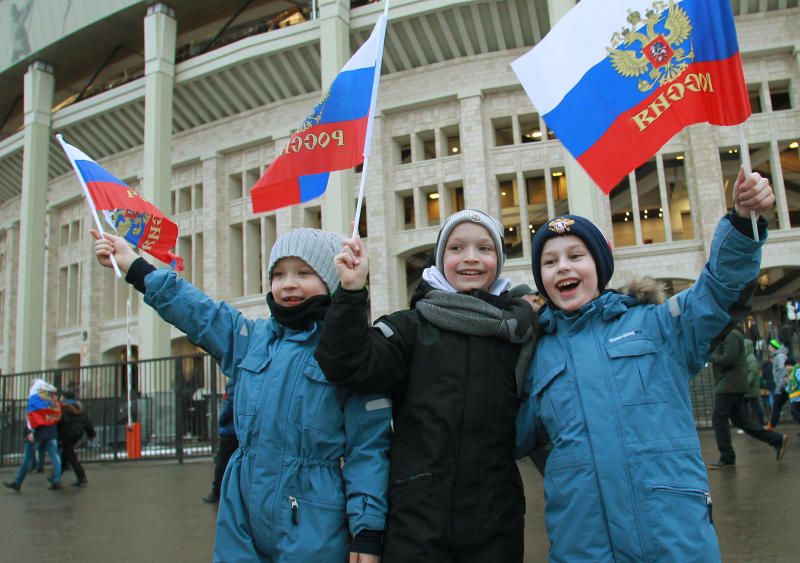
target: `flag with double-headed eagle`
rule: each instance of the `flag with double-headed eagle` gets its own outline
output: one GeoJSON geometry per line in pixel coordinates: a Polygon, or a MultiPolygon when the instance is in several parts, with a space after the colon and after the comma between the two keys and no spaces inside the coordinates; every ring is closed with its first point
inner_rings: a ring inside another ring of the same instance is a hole
{"type": "Polygon", "coordinates": [[[61,417],[61,405],[56,396],[56,388],[51,384],[41,379],[36,378],[32,383],[29,392],[27,407],[27,417],[28,425],[32,430],[41,426],[51,426],[57,423],[61,417]]]}
{"type": "Polygon", "coordinates": [[[123,238],[133,245],[140,248],[179,271],[183,271],[184,267],[183,259],[172,252],[178,238],[178,227],[155,206],[80,150],[66,142],[58,135],[59,140],[78,177],[93,208],[101,212],[113,233],[123,238]]]}
{"type": "Polygon", "coordinates": [[[751,114],[730,2],[725,0],[583,0],[567,13],[536,47],[512,63],[512,67],[528,95],[548,126],[604,192],[608,194],[622,178],[651,157],[671,138],[688,125],[703,122],[719,125],[736,125],[746,120],[751,114]]]}
{"type": "Polygon", "coordinates": [[[368,146],[368,128],[374,109],[387,15],[381,14],[369,38],[346,63],[332,83],[328,91],[296,132],[292,134],[287,144],[250,191],[254,213],[263,212],[308,201],[322,195],[327,189],[330,172],[352,168],[362,163],[368,146]]]}

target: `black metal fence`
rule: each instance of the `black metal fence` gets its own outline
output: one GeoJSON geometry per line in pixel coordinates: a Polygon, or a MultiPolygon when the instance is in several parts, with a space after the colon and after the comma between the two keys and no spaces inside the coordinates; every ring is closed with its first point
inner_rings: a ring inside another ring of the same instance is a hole
{"type": "Polygon", "coordinates": [[[20,464],[22,456],[28,394],[32,381],[38,377],[54,385],[61,391],[74,391],[94,425],[97,435],[91,443],[84,439],[76,450],[81,461],[111,461],[132,459],[175,458],[180,461],[187,457],[212,455],[217,449],[217,420],[224,389],[224,376],[209,355],[200,354],[131,362],[49,370],[0,376],[0,466],[20,464]],[[137,424],[128,428],[130,410],[130,422],[137,424]]]}
{"type": "MultiPolygon", "coordinates": [[[[113,461],[130,459],[132,434],[128,426],[128,410],[131,422],[139,424],[138,459],[171,458],[181,461],[187,457],[212,455],[217,449],[217,420],[224,389],[224,377],[210,356],[201,354],[74,368],[66,368],[0,376],[0,466],[21,463],[28,392],[33,379],[40,378],[52,383],[61,391],[74,391],[94,424],[98,436],[91,443],[84,440],[76,450],[81,461],[113,461]],[[130,401],[128,390],[130,379],[130,401]]],[[[689,383],[695,421],[698,428],[710,428],[714,402],[713,379],[710,368],[705,368],[689,383]]]]}

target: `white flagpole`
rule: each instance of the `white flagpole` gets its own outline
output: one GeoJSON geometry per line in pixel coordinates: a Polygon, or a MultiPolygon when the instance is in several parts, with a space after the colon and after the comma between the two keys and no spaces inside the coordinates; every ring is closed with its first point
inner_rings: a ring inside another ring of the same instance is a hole
{"type": "Polygon", "coordinates": [[[128,291],[129,295],[126,301],[126,376],[127,398],[127,428],[130,429],[132,425],[131,408],[131,388],[132,384],[131,377],[131,366],[130,359],[131,355],[130,332],[131,309],[130,286],[129,286],[128,291]]]}
{"type": "MultiPolygon", "coordinates": [[[[66,148],[65,143],[61,134],[57,134],[56,137],[60,143],[78,178],[83,190],[93,216],[97,229],[103,238],[105,233],[101,223],[94,203],[87,186],[75,162],[66,148]]],[[[109,255],[117,278],[121,278],[122,274],[120,270],[113,254],[109,255]]]]}
{"type": "Polygon", "coordinates": [[[388,17],[389,5],[389,0],[384,0],[384,9],[383,14],[379,17],[378,24],[382,26],[379,34],[376,64],[370,103],[363,155],[364,156],[358,196],[353,228],[352,238],[357,238],[364,195],[371,143],[373,125],[381,72],[385,35],[388,17]]]}
{"type": "MultiPolygon", "coordinates": [[[[749,177],[752,172],[751,164],[748,145],[747,146],[743,124],[739,124],[738,127],[739,131],[740,149],[741,160],[745,170],[746,177],[749,177]]],[[[753,233],[753,237],[756,242],[760,240],[758,232],[757,217],[755,211],[751,210],[750,215],[753,233]]]]}

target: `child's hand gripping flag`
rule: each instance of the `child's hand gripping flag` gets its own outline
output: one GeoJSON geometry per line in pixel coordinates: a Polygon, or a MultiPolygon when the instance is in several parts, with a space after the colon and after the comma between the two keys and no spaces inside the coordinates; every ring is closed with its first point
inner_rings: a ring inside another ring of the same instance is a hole
{"type": "Polygon", "coordinates": [[[350,168],[362,163],[366,146],[368,151],[368,127],[371,121],[378,86],[379,60],[382,53],[383,37],[386,25],[386,14],[379,17],[371,36],[344,66],[321,101],[317,104],[312,112],[251,190],[253,212],[263,212],[308,201],[322,195],[326,190],[330,172],[350,168]]]}
{"type": "Polygon", "coordinates": [[[536,108],[564,145],[605,193],[609,193],[622,178],[651,157],[674,135],[688,125],[703,122],[719,125],[736,125],[746,120],[751,113],[729,0],[583,0],[567,13],[537,46],[512,64],[513,69],[536,108]]]}
{"type": "Polygon", "coordinates": [[[65,151],[81,183],[96,220],[98,231],[103,232],[95,211],[100,210],[114,233],[179,271],[184,271],[183,259],[170,251],[175,245],[178,234],[177,225],[165,216],[159,209],[106,170],[77,148],[67,143],[58,135],[57,137],[65,151]]]}

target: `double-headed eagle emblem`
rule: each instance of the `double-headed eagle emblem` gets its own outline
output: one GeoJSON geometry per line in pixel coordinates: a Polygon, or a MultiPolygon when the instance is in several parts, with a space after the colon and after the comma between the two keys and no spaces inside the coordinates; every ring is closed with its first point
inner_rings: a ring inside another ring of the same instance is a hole
{"type": "Polygon", "coordinates": [[[110,213],[110,219],[116,230],[116,234],[124,238],[130,233],[131,236],[137,239],[141,236],[147,223],[150,219],[150,215],[146,213],[137,213],[129,210],[117,209],[110,213]]]}
{"type": "Polygon", "coordinates": [[[548,223],[548,229],[552,232],[562,235],[566,233],[570,232],[571,228],[575,223],[575,220],[565,217],[559,217],[552,220],[548,223]]]}
{"type": "Polygon", "coordinates": [[[647,73],[647,77],[640,78],[637,89],[645,93],[657,85],[662,86],[673,81],[683,73],[694,58],[694,52],[690,41],[688,54],[681,45],[690,37],[693,28],[687,12],[676,4],[675,0],[670,0],[668,11],[664,12],[665,5],[664,1],[655,1],[643,18],[640,12],[629,10],[627,20],[631,25],[614,34],[611,39],[612,47],[606,47],[614,69],[625,78],[638,77],[647,73]],[[656,27],[663,21],[663,31],[656,31],[656,27]],[[628,48],[637,44],[641,44],[640,48],[628,48]],[[638,31],[644,26],[644,31],[638,31]]]}

